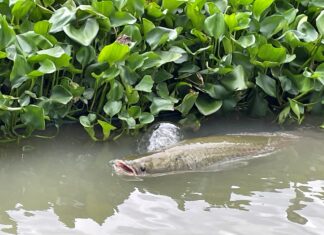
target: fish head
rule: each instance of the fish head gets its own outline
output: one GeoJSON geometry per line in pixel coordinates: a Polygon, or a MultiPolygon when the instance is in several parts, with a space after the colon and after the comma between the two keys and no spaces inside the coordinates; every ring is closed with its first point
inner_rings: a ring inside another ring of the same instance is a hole
{"type": "Polygon", "coordinates": [[[146,168],[145,163],[144,163],[133,161],[114,160],[113,163],[113,167],[116,173],[116,174],[120,175],[129,176],[142,176],[146,175],[146,168]]]}

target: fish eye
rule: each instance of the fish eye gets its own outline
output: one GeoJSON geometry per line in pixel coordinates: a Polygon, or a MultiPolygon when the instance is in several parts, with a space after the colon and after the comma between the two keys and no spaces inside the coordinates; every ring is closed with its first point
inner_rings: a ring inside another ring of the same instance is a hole
{"type": "Polygon", "coordinates": [[[145,166],[140,166],[140,169],[143,173],[146,169],[145,166]]]}

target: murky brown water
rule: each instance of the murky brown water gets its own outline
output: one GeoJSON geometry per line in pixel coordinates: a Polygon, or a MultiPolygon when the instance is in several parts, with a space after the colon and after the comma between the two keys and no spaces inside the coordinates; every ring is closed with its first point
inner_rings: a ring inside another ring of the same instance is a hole
{"type": "MultiPolygon", "coordinates": [[[[20,145],[1,145],[0,150],[0,234],[39,234],[43,235],[64,234],[154,235],[184,235],[272,234],[292,234],[296,235],[315,234],[324,234],[324,132],[310,125],[306,127],[294,128],[292,132],[302,136],[299,142],[282,151],[267,157],[252,160],[245,164],[216,172],[178,174],[152,178],[147,178],[143,181],[127,181],[113,174],[107,163],[114,158],[120,158],[135,151],[137,140],[133,137],[124,137],[116,143],[94,143],[88,139],[81,129],[74,127],[65,128],[57,139],[51,140],[31,140],[20,145]]],[[[208,121],[198,133],[186,132],[185,137],[213,135],[212,134],[269,131],[280,131],[279,127],[266,121],[246,119],[228,119],[217,119],[208,121]]]]}

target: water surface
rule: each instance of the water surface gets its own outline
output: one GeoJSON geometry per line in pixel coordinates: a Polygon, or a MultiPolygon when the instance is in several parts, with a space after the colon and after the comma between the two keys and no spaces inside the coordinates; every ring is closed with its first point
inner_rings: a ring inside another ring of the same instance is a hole
{"type": "MultiPolygon", "coordinates": [[[[311,124],[302,127],[292,128],[288,131],[302,137],[296,144],[292,144],[282,151],[266,157],[256,159],[216,172],[187,173],[150,178],[140,181],[128,181],[113,174],[108,162],[113,159],[136,153],[137,146],[136,137],[124,137],[116,142],[92,143],[80,128],[74,126],[64,128],[58,137],[52,140],[35,139],[26,141],[18,145],[0,145],[0,234],[36,234],[49,235],[53,234],[68,235],[100,234],[119,235],[177,235],[200,234],[204,235],[253,234],[324,234],[324,132],[311,124]]],[[[232,119],[219,118],[207,121],[199,132],[185,131],[185,138],[228,133],[284,131],[279,127],[266,121],[243,118],[232,119]]]]}

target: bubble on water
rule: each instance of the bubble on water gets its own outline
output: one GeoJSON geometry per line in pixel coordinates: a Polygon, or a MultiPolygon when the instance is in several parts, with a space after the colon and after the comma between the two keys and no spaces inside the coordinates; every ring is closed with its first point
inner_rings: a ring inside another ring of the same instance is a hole
{"type": "Polygon", "coordinates": [[[141,138],[138,143],[138,152],[141,153],[158,151],[166,148],[170,146],[174,145],[182,140],[182,136],[181,129],[176,125],[171,123],[165,122],[161,122],[163,123],[158,123],[150,127],[146,133],[141,138]]]}

